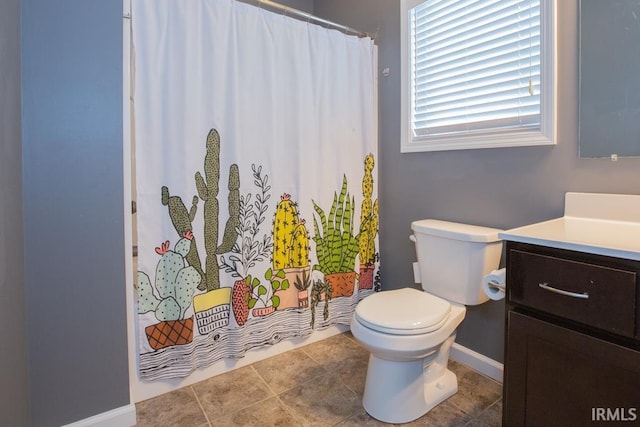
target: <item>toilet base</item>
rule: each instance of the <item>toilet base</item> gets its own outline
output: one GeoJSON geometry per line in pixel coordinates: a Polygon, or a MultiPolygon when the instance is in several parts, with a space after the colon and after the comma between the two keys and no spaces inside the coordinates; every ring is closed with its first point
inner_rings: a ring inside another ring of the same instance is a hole
{"type": "Polygon", "coordinates": [[[363,399],[363,407],[369,415],[378,420],[388,423],[404,423],[412,421],[422,416],[439,404],[457,392],[458,388],[456,375],[444,366],[435,366],[436,376],[434,370],[425,369],[424,360],[407,361],[401,362],[385,360],[370,355],[366,382],[363,399]]]}

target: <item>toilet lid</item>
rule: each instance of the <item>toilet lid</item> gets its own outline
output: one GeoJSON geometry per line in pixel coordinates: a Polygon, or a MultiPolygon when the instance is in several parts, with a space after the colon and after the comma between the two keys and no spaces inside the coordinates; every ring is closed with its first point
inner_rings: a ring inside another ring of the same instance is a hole
{"type": "Polygon", "coordinates": [[[362,300],[356,307],[355,314],[357,319],[364,325],[374,330],[386,333],[400,335],[412,335],[428,333],[439,329],[447,320],[451,307],[448,301],[422,291],[411,288],[400,289],[380,292],[371,295],[362,300]]]}

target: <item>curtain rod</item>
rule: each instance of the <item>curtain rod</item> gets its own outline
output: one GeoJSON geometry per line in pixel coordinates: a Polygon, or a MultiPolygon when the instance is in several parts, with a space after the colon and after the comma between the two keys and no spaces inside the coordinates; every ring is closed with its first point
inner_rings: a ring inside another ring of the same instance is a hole
{"type": "Polygon", "coordinates": [[[290,14],[330,26],[348,33],[361,37],[368,37],[374,40],[374,35],[366,32],[361,31],[327,20],[306,12],[269,0],[256,0],[258,4],[263,4],[278,10],[283,11],[285,15],[290,14]]]}

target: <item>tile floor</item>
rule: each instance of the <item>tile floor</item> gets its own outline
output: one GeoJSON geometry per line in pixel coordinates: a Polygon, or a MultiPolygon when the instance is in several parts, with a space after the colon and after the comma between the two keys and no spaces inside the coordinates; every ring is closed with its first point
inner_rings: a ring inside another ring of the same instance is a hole
{"type": "MultiPolygon", "coordinates": [[[[138,426],[169,427],[196,426],[283,426],[388,426],[368,416],[362,407],[361,400],[364,387],[368,354],[347,332],[290,351],[136,404],[138,426]]],[[[501,385],[461,364],[450,362],[450,369],[457,374],[459,385],[459,392],[419,419],[404,426],[500,426],[502,406],[501,385]]]]}

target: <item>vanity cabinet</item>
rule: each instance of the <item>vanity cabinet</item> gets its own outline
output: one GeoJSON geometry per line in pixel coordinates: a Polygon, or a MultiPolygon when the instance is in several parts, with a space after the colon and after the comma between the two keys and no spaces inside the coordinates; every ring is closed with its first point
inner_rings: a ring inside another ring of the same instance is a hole
{"type": "Polygon", "coordinates": [[[527,426],[560,426],[605,425],[640,425],[640,261],[631,260],[507,240],[506,249],[507,284],[504,389],[503,396],[503,425],[508,427],[527,426]]]}

